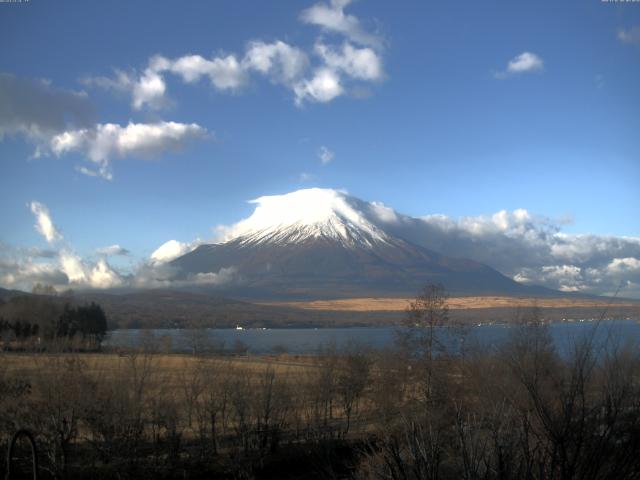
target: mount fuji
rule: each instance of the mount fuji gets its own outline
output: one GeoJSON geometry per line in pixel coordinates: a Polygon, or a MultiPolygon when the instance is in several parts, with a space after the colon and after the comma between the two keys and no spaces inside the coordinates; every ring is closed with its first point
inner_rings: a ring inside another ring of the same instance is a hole
{"type": "Polygon", "coordinates": [[[448,257],[422,247],[385,229],[389,215],[400,215],[380,204],[366,202],[337,190],[313,188],[282,195],[261,197],[253,201],[257,206],[251,216],[226,229],[222,242],[201,245],[194,250],[173,260],[169,264],[179,278],[202,278],[222,272],[234,272],[233,280],[215,288],[254,298],[344,298],[358,296],[389,296],[412,295],[427,283],[441,283],[452,294],[484,294],[535,295],[557,293],[544,288],[522,285],[486,265],[469,259],[448,257]]]}

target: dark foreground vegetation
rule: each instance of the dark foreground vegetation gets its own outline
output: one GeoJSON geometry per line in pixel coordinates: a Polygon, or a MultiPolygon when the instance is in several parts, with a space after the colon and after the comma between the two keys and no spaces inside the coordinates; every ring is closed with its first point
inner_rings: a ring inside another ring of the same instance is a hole
{"type": "MultiPolygon", "coordinates": [[[[186,356],[162,354],[150,341],[143,350],[118,354],[69,352],[69,344],[51,342],[47,353],[0,353],[0,448],[5,452],[12,433],[25,428],[36,438],[41,478],[251,478],[456,479],[640,479],[640,358],[638,346],[611,337],[606,345],[596,344],[590,335],[578,341],[569,355],[556,353],[546,327],[535,310],[523,316],[509,343],[496,352],[476,351],[469,345],[453,356],[440,344],[436,327],[450,322],[440,290],[430,289],[412,305],[406,323],[416,328],[400,339],[394,350],[373,352],[354,347],[341,352],[328,348],[314,357],[244,357],[186,356]]],[[[28,471],[28,449],[20,442],[12,460],[13,471],[28,471]]]]}
{"type": "Polygon", "coordinates": [[[7,350],[15,349],[33,351],[49,348],[53,345],[64,346],[69,349],[97,350],[107,331],[107,321],[106,316],[101,306],[93,302],[85,305],[72,306],[67,302],[59,305],[36,297],[17,297],[1,306],[0,311],[0,348],[7,350]]]}

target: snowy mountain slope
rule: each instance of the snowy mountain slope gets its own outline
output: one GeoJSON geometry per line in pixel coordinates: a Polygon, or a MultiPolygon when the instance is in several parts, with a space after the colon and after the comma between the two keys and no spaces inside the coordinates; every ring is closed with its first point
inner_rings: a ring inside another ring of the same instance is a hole
{"type": "Polygon", "coordinates": [[[530,290],[487,266],[471,260],[446,257],[395,236],[381,228],[380,215],[396,214],[385,207],[364,202],[339,191],[324,189],[306,189],[279,196],[262,197],[254,201],[257,205],[254,214],[225,231],[226,240],[216,244],[201,245],[193,251],[174,260],[171,265],[186,277],[200,274],[215,273],[223,269],[233,268],[237,274],[234,288],[259,296],[312,296],[343,297],[362,295],[412,294],[427,283],[442,283],[452,293],[525,293],[530,290]]]}
{"type": "Polygon", "coordinates": [[[245,243],[254,245],[265,244],[288,244],[305,242],[310,239],[322,238],[335,241],[347,246],[371,246],[389,241],[389,237],[383,230],[374,225],[362,209],[364,203],[339,191],[328,189],[312,188],[293,192],[285,195],[261,197],[251,202],[258,205],[251,216],[235,225],[226,232],[226,240],[242,238],[245,243]]]}

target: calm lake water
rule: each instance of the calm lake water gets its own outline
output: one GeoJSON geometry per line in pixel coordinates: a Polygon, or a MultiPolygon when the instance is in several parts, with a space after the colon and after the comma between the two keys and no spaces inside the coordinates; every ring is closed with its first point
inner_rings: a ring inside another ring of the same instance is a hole
{"type": "MultiPolygon", "coordinates": [[[[357,327],[356,328],[282,329],[212,329],[194,330],[172,329],[134,330],[117,330],[110,332],[104,342],[105,346],[116,348],[135,348],[147,345],[152,345],[175,352],[184,352],[222,350],[233,352],[246,350],[250,353],[257,354],[284,352],[299,354],[313,354],[323,347],[334,346],[340,350],[351,344],[378,349],[392,347],[397,337],[397,327],[357,327]]],[[[632,320],[608,320],[599,323],[591,321],[549,324],[549,331],[559,351],[564,352],[570,351],[575,342],[586,335],[594,334],[596,344],[615,341],[622,343],[629,341],[640,342],[640,324],[632,320]]],[[[479,347],[485,349],[497,348],[518,332],[517,327],[505,325],[482,325],[469,328],[463,345],[457,337],[454,341],[467,348],[479,347]]],[[[442,335],[447,336],[446,331],[442,329],[442,335]]]]}

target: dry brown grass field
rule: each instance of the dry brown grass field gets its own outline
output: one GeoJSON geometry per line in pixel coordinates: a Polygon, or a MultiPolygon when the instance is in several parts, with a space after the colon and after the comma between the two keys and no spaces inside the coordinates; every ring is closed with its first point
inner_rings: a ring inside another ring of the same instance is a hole
{"type": "MultiPolygon", "coordinates": [[[[282,355],[200,357],[186,354],[167,354],[157,353],[147,356],[151,359],[156,378],[162,378],[160,383],[163,388],[179,387],[185,371],[191,371],[197,368],[212,369],[226,369],[231,370],[239,368],[257,375],[270,367],[278,374],[291,375],[301,374],[318,366],[318,359],[312,356],[282,355]]],[[[90,353],[30,353],[2,352],[0,358],[4,374],[11,377],[22,375],[28,378],[45,369],[47,365],[72,361],[82,361],[84,373],[97,379],[103,379],[117,375],[133,360],[141,360],[144,354],[90,353]]]]}
{"type": "MultiPolygon", "coordinates": [[[[584,298],[546,298],[495,296],[467,296],[463,297],[450,297],[447,304],[451,310],[483,309],[492,308],[529,308],[535,306],[542,308],[606,308],[611,302],[617,307],[632,307],[640,308],[640,302],[628,300],[594,299],[584,298]]],[[[308,310],[346,311],[359,312],[390,311],[405,311],[412,298],[351,298],[343,299],[278,302],[263,302],[264,305],[293,307],[308,310]]]]}

